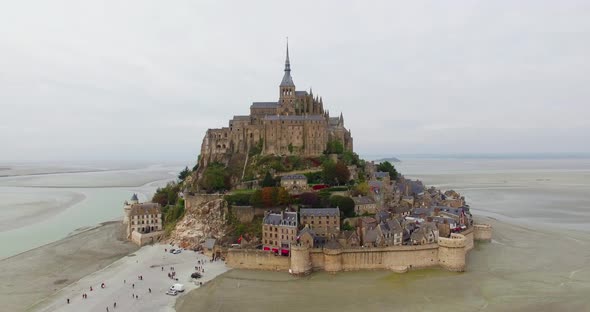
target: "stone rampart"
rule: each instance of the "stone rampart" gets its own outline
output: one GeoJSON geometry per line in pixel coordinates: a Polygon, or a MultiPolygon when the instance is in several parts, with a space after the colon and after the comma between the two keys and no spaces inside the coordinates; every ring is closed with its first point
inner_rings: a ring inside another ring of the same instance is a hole
{"type": "Polygon", "coordinates": [[[424,268],[438,265],[438,245],[434,244],[427,245],[411,246],[395,246],[379,248],[365,248],[345,249],[342,253],[342,269],[345,271],[385,269],[398,271],[401,269],[424,268]]]}
{"type": "Polygon", "coordinates": [[[480,241],[491,241],[492,237],[492,226],[487,224],[476,224],[473,226],[474,230],[474,239],[480,241]]]}
{"type": "Polygon", "coordinates": [[[312,270],[311,260],[310,256],[309,247],[302,245],[291,245],[290,269],[290,273],[296,275],[304,275],[309,274],[312,270]]]}
{"type": "Polygon", "coordinates": [[[465,247],[467,252],[473,249],[474,245],[474,231],[473,227],[470,228],[460,233],[461,234],[465,236],[466,240],[466,245],[465,247]]]}
{"type": "Polygon", "coordinates": [[[231,207],[232,212],[240,222],[241,223],[251,223],[253,219],[255,214],[254,209],[252,206],[237,206],[235,205],[231,207]]]}
{"type": "Polygon", "coordinates": [[[227,253],[226,263],[229,267],[239,269],[249,269],[275,271],[288,271],[290,268],[290,261],[289,257],[281,256],[277,256],[270,252],[266,251],[251,249],[229,249],[227,253]]]}
{"type": "Polygon", "coordinates": [[[452,233],[450,238],[439,238],[438,244],[439,246],[439,251],[438,258],[440,266],[448,270],[461,272],[464,271],[466,262],[465,260],[466,256],[466,250],[467,240],[464,235],[460,234],[452,233]]]}
{"type": "MultiPolygon", "coordinates": [[[[468,240],[465,235],[452,233],[450,238],[439,238],[438,244],[432,244],[412,246],[395,246],[370,248],[322,249],[318,248],[310,249],[304,246],[291,246],[291,257],[276,256],[272,253],[267,251],[255,250],[229,249],[227,259],[227,265],[233,268],[269,270],[276,271],[290,271],[294,274],[301,275],[314,271],[323,270],[330,272],[385,269],[397,272],[404,272],[408,270],[440,266],[451,271],[464,271],[468,240]]],[[[471,232],[463,232],[468,236],[474,234],[471,232]]]]}
{"type": "Polygon", "coordinates": [[[164,232],[162,231],[153,232],[149,233],[140,233],[136,231],[133,231],[131,235],[131,241],[136,244],[140,246],[142,246],[148,244],[152,244],[159,241],[164,235],[164,232]]]}

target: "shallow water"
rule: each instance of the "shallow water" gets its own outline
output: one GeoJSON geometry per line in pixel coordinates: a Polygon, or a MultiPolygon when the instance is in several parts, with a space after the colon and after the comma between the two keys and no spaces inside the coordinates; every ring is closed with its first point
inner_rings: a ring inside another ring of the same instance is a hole
{"type": "Polygon", "coordinates": [[[468,256],[468,264],[465,273],[453,273],[438,269],[421,270],[400,274],[383,271],[348,272],[332,275],[321,272],[300,279],[281,273],[235,270],[227,273],[203,288],[192,292],[178,302],[176,311],[339,311],[590,311],[590,237],[590,200],[587,195],[590,185],[588,175],[590,164],[587,160],[448,160],[420,159],[404,161],[396,166],[408,176],[421,178],[426,184],[456,189],[466,196],[478,221],[492,224],[495,230],[492,243],[478,243],[468,256]]]}
{"type": "Polygon", "coordinates": [[[5,164],[1,167],[12,169],[3,170],[4,173],[9,172],[11,176],[0,177],[0,247],[0,258],[7,257],[60,239],[77,230],[94,226],[102,222],[123,219],[123,203],[134,193],[138,193],[140,200],[148,200],[156,188],[175,178],[177,173],[181,170],[181,166],[136,166],[130,169],[116,168],[69,166],[13,166],[5,164]]]}

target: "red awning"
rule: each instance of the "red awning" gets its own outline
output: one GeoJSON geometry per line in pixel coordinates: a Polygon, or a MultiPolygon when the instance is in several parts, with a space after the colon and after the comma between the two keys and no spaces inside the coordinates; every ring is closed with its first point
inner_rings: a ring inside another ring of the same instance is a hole
{"type": "Polygon", "coordinates": [[[281,252],[282,255],[289,255],[289,250],[287,249],[282,249],[281,252]]]}
{"type": "Polygon", "coordinates": [[[263,250],[268,251],[270,250],[270,247],[266,246],[263,248],[263,250]]]}
{"type": "Polygon", "coordinates": [[[276,252],[278,252],[278,249],[276,248],[272,248],[272,252],[278,253],[276,252]]]}

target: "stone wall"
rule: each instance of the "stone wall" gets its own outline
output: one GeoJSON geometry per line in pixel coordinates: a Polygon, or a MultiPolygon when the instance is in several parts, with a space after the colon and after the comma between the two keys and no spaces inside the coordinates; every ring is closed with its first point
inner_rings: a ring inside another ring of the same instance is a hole
{"type": "Polygon", "coordinates": [[[248,223],[252,222],[253,219],[255,214],[254,209],[252,206],[237,206],[233,205],[231,209],[233,213],[240,222],[241,223],[248,223]]]}
{"type": "Polygon", "coordinates": [[[290,261],[289,257],[281,256],[276,256],[272,253],[267,251],[248,249],[229,249],[227,253],[226,263],[229,267],[239,269],[252,269],[257,270],[280,271],[288,271],[290,267],[290,261]]]}
{"type": "Polygon", "coordinates": [[[460,234],[452,233],[450,238],[445,238],[439,237],[439,252],[438,257],[440,266],[450,271],[456,271],[460,272],[464,271],[466,262],[465,260],[466,256],[466,237],[460,234]]]}
{"type": "Polygon", "coordinates": [[[465,247],[466,251],[469,251],[474,248],[474,231],[473,227],[461,232],[461,233],[466,239],[466,245],[465,247]]]}
{"type": "Polygon", "coordinates": [[[304,246],[292,246],[292,253],[290,258],[275,255],[268,251],[252,250],[229,250],[227,261],[229,267],[247,269],[255,269],[279,271],[290,271],[294,274],[306,274],[311,271],[324,270],[330,272],[362,270],[373,270],[384,269],[399,272],[404,272],[408,270],[439,266],[450,271],[456,271],[461,272],[465,270],[466,260],[466,254],[473,246],[474,229],[469,229],[461,234],[452,233],[449,239],[440,237],[438,244],[433,244],[413,246],[397,246],[373,248],[333,249],[309,249],[304,246]]]}
{"type": "Polygon", "coordinates": [[[475,240],[484,241],[491,241],[492,237],[492,229],[491,225],[485,224],[476,224],[473,226],[474,230],[474,238],[475,240]]]}
{"type": "Polygon", "coordinates": [[[394,270],[417,268],[424,268],[438,265],[438,245],[433,244],[428,245],[412,246],[395,246],[379,248],[367,248],[345,249],[342,253],[342,270],[346,271],[383,269],[394,270]]]}
{"type": "Polygon", "coordinates": [[[164,233],[163,231],[160,231],[148,233],[140,233],[134,230],[131,234],[131,241],[136,244],[140,246],[157,242],[163,237],[164,233]]]}

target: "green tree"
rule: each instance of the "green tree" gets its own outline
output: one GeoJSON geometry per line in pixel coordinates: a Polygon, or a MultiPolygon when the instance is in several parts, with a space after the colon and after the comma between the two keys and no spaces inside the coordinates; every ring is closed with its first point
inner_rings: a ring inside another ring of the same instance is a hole
{"type": "Polygon", "coordinates": [[[366,182],[360,182],[362,183],[358,183],[353,189],[352,194],[353,196],[357,196],[360,195],[365,196],[369,193],[370,189],[369,184],[366,182]]]}
{"type": "Polygon", "coordinates": [[[262,191],[260,190],[256,190],[250,197],[250,204],[255,207],[263,207],[262,195],[262,191]]]}
{"type": "Polygon", "coordinates": [[[328,140],[326,151],[327,154],[342,154],[344,151],[344,147],[341,141],[339,140],[330,140],[329,142],[328,140]]]}
{"type": "Polygon", "coordinates": [[[355,216],[354,207],[355,209],[355,204],[352,198],[343,196],[335,195],[330,198],[330,203],[332,207],[337,207],[340,209],[341,213],[341,217],[345,218],[347,217],[351,217],[355,216]]]}
{"type": "Polygon", "coordinates": [[[324,163],[322,172],[323,174],[324,183],[332,185],[341,184],[346,184],[349,180],[350,176],[350,172],[347,167],[343,162],[340,161],[336,163],[332,162],[328,162],[324,163]]]}
{"type": "Polygon", "coordinates": [[[274,187],[275,185],[275,181],[270,173],[271,172],[266,172],[266,173],[261,185],[263,186],[261,187],[274,187]]]}
{"type": "Polygon", "coordinates": [[[320,200],[317,194],[315,193],[310,192],[307,192],[300,194],[299,199],[300,204],[306,206],[312,207],[316,207],[320,204],[320,200]]]}
{"type": "Polygon", "coordinates": [[[209,165],[205,170],[202,178],[200,182],[200,186],[208,192],[212,192],[217,191],[230,189],[230,177],[224,165],[216,162],[209,165]]]}
{"type": "Polygon", "coordinates": [[[188,167],[184,167],[186,168],[184,169],[179,173],[178,178],[180,181],[184,181],[190,174],[190,169],[189,171],[188,167]]]}
{"type": "Polygon", "coordinates": [[[281,187],[280,187],[276,189],[278,189],[277,201],[279,205],[289,205],[291,202],[291,197],[285,188],[281,187]]]}
{"type": "Polygon", "coordinates": [[[388,172],[391,179],[392,180],[396,180],[398,175],[398,173],[394,166],[388,161],[384,161],[377,165],[377,170],[380,171],[384,172],[388,172]]]}
{"type": "Polygon", "coordinates": [[[288,149],[291,154],[292,154],[294,149],[293,145],[290,143],[289,142],[288,149]]]}
{"type": "Polygon", "coordinates": [[[356,229],[350,225],[348,221],[347,221],[345,222],[344,222],[341,228],[342,231],[353,231],[356,229]]]}

